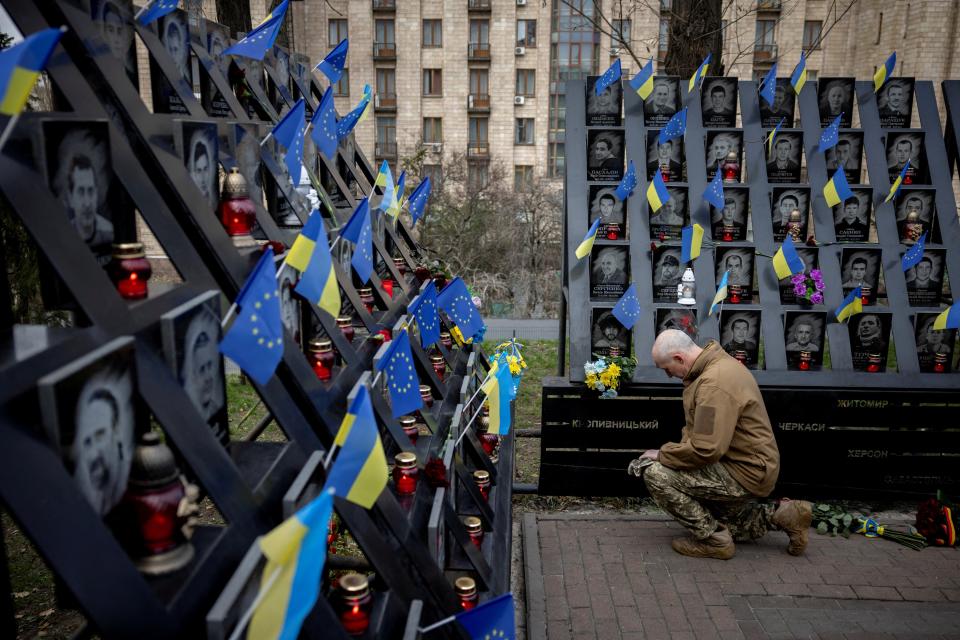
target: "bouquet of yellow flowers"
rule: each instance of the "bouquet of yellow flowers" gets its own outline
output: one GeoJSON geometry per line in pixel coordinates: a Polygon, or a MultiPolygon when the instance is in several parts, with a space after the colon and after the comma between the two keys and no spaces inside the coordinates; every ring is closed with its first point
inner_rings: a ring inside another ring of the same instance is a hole
{"type": "Polygon", "coordinates": [[[630,380],[637,365],[636,359],[632,357],[616,356],[598,356],[594,354],[597,360],[585,363],[584,368],[585,376],[585,383],[588,388],[599,391],[601,399],[615,398],[622,379],[630,380]]]}

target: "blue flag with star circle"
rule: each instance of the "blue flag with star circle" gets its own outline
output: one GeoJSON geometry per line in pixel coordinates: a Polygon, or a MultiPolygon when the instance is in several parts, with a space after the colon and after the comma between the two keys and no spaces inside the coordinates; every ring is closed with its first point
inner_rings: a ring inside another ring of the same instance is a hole
{"type": "Polygon", "coordinates": [[[372,231],[368,198],[364,198],[358,205],[351,217],[339,234],[342,238],[356,244],[351,259],[351,264],[363,283],[368,283],[373,272],[373,254],[372,231]]]}
{"type": "Polygon", "coordinates": [[[926,232],[920,238],[903,256],[901,262],[902,271],[906,271],[918,264],[923,257],[925,244],[926,232]]]}
{"type": "Polygon", "coordinates": [[[312,119],[312,130],[311,137],[320,152],[324,154],[329,160],[335,161],[338,143],[337,128],[337,123],[332,88],[328,86],[312,119]]]}
{"type": "Polygon", "coordinates": [[[431,280],[413,303],[409,305],[408,312],[414,315],[419,329],[421,345],[426,348],[436,343],[440,338],[440,326],[438,309],[437,292],[434,284],[431,280]]]}
{"type": "Polygon", "coordinates": [[[281,4],[274,8],[267,17],[241,40],[224,51],[222,55],[234,55],[259,60],[263,60],[265,53],[272,48],[279,32],[283,25],[286,11],[290,0],[284,0],[281,4]]]}
{"type": "Polygon", "coordinates": [[[432,186],[429,176],[426,176],[413,192],[408,200],[409,204],[409,210],[412,220],[414,226],[423,214],[426,204],[431,192],[432,186]]]}
{"type": "Polygon", "coordinates": [[[631,329],[641,315],[641,307],[637,296],[635,283],[632,283],[614,307],[612,313],[627,330],[631,329]]]}
{"type": "Polygon", "coordinates": [[[452,281],[438,294],[438,303],[441,308],[460,330],[465,339],[473,336],[484,327],[484,323],[472,301],[471,296],[465,283],[459,276],[452,281]]]}
{"type": "Polygon", "coordinates": [[[303,162],[303,141],[306,128],[305,113],[305,103],[302,97],[296,104],[273,129],[271,133],[277,143],[285,149],[285,163],[294,185],[299,184],[303,162]]]}
{"type": "Polygon", "coordinates": [[[220,352],[234,361],[244,372],[261,385],[269,381],[283,355],[283,329],[280,300],[277,285],[273,250],[269,247],[263,254],[236,298],[237,317],[219,345],[220,352]]]}
{"type": "Polygon", "coordinates": [[[775,97],[777,69],[777,64],[775,61],[772,66],[762,81],[761,88],[759,92],[760,97],[763,98],[772,108],[775,97]]]}
{"type": "Polygon", "coordinates": [[[718,166],[714,178],[705,190],[703,198],[717,209],[722,210],[725,204],[723,189],[723,182],[721,176],[720,167],[718,166]]]}
{"type": "Polygon", "coordinates": [[[393,417],[397,418],[411,413],[421,408],[424,403],[419,390],[419,379],[416,373],[412,355],[408,332],[404,329],[391,341],[384,355],[376,364],[376,370],[384,372],[387,378],[387,385],[391,400],[393,417]]]}
{"type": "Polygon", "coordinates": [[[838,143],[839,130],[843,113],[840,113],[827,128],[822,131],[821,137],[818,145],[818,149],[821,153],[833,147],[838,143]]]}
{"type": "Polygon", "coordinates": [[[684,135],[686,127],[687,117],[687,107],[684,107],[682,110],[672,116],[663,129],[660,131],[658,139],[659,144],[663,144],[669,141],[684,135]]]}
{"type": "Polygon", "coordinates": [[[595,83],[595,92],[598,97],[612,84],[621,78],[622,73],[621,66],[621,62],[618,57],[614,62],[595,83]]]}
{"type": "Polygon", "coordinates": [[[315,68],[325,74],[332,84],[340,81],[346,62],[349,45],[348,39],[344,38],[336,47],[329,52],[326,56],[315,68]]]}
{"type": "Polygon", "coordinates": [[[457,614],[456,619],[466,630],[472,640],[515,640],[516,636],[513,597],[512,593],[506,593],[468,611],[457,614]]]}

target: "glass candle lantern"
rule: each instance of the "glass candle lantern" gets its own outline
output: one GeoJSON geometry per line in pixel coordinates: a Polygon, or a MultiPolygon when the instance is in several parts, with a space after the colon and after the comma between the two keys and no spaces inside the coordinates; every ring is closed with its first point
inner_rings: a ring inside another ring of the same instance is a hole
{"type": "Polygon", "coordinates": [[[740,166],[738,156],[736,152],[730,151],[723,163],[722,167],[723,181],[726,183],[734,183],[739,181],[740,173],[740,166]]]}
{"type": "Polygon", "coordinates": [[[809,351],[800,351],[799,358],[799,369],[805,371],[810,370],[812,365],[812,353],[809,351]]]}
{"type": "Polygon", "coordinates": [[[381,337],[383,342],[390,342],[392,339],[392,331],[388,328],[383,328],[378,331],[378,335],[381,337]]]}
{"type": "Polygon", "coordinates": [[[420,395],[424,403],[425,407],[432,408],[434,401],[431,388],[429,385],[419,385],[419,389],[420,395]]]}
{"type": "Polygon", "coordinates": [[[473,516],[468,516],[463,519],[464,525],[472,543],[479,549],[481,549],[484,536],[484,532],[482,527],[482,523],[479,517],[473,516]]]}
{"type": "Polygon", "coordinates": [[[867,372],[876,373],[881,371],[881,354],[877,353],[870,353],[867,357],[867,365],[866,370],[867,372]]]}
{"type": "Polygon", "coordinates": [[[440,332],[440,342],[445,348],[450,349],[453,347],[453,342],[451,334],[448,332],[440,332]]]}
{"type": "Polygon", "coordinates": [[[615,345],[611,345],[608,349],[608,355],[611,357],[617,357],[621,356],[621,349],[615,345]]]}
{"type": "Polygon", "coordinates": [[[903,227],[902,240],[905,244],[913,244],[920,240],[923,233],[923,225],[920,219],[918,211],[913,207],[908,213],[903,227]]]}
{"type": "Polygon", "coordinates": [[[473,610],[478,604],[478,594],[475,579],[468,577],[460,577],[455,580],[455,590],[460,600],[462,609],[465,611],[473,610]]]}
{"type": "Polygon", "coordinates": [[[861,284],[861,304],[865,306],[871,304],[872,289],[869,285],[861,284]]]}
{"type": "Polygon", "coordinates": [[[430,358],[433,369],[440,380],[443,380],[444,374],[446,370],[446,363],[444,357],[441,355],[432,355],[430,358]]]}
{"type": "Polygon", "coordinates": [[[396,489],[399,495],[413,495],[416,491],[419,473],[417,467],[417,459],[415,454],[411,452],[402,452],[395,455],[395,465],[393,471],[393,477],[396,489]]]}
{"type": "Polygon", "coordinates": [[[743,350],[736,350],[733,355],[735,359],[745,366],[747,366],[747,352],[743,350]]]}
{"type": "Polygon", "coordinates": [[[790,214],[786,224],[785,231],[795,243],[801,241],[802,227],[802,215],[798,209],[794,209],[790,214]]]}
{"type": "Polygon", "coordinates": [[[322,381],[327,381],[331,379],[336,357],[332,345],[332,341],[326,338],[315,338],[309,342],[309,349],[311,360],[311,365],[318,379],[322,381]]]}
{"type": "Polygon", "coordinates": [[[606,225],[606,238],[609,240],[615,240],[620,239],[621,235],[621,226],[617,223],[610,223],[606,225]]]}
{"type": "Polygon", "coordinates": [[[484,500],[488,500],[491,486],[490,475],[488,471],[484,470],[476,470],[472,473],[474,482],[479,490],[484,500]]]}
{"type": "Polygon", "coordinates": [[[352,322],[352,318],[349,316],[339,316],[336,321],[337,325],[340,329],[344,337],[351,344],[355,336],[355,331],[352,322]]]}
{"type": "Polygon", "coordinates": [[[741,286],[737,285],[730,285],[728,289],[729,293],[728,302],[732,304],[739,304],[742,300],[743,291],[741,286]]]}
{"type": "Polygon", "coordinates": [[[410,414],[399,418],[399,422],[405,434],[406,434],[413,444],[416,444],[419,433],[419,428],[416,422],[416,418],[410,414]]]}
{"type": "Polygon", "coordinates": [[[479,436],[479,439],[484,452],[490,457],[491,462],[497,463],[499,458],[499,454],[500,436],[494,434],[484,433],[479,436]]]}
{"type": "Polygon", "coordinates": [[[339,618],[347,634],[354,636],[363,635],[369,628],[372,599],[367,576],[351,572],[340,577],[339,582],[340,608],[339,618]]]}
{"type": "Polygon", "coordinates": [[[947,365],[948,359],[947,354],[941,353],[935,353],[934,360],[933,371],[937,373],[945,373],[947,370],[947,365]]]}
{"type": "Polygon", "coordinates": [[[394,257],[393,262],[396,269],[402,278],[407,272],[407,268],[406,261],[401,257],[394,257]]]}
{"type": "Polygon", "coordinates": [[[727,226],[723,226],[722,229],[721,239],[725,242],[730,242],[734,240],[736,228],[735,227],[727,226]]]}
{"type": "Polygon", "coordinates": [[[375,306],[375,300],[370,287],[362,287],[357,290],[360,300],[366,309],[368,313],[373,313],[375,306]]]}
{"type": "Polygon", "coordinates": [[[381,287],[388,297],[392,298],[394,293],[394,280],[390,277],[386,276],[381,279],[381,287]]]}
{"type": "Polygon", "coordinates": [[[112,256],[107,268],[108,275],[122,298],[129,300],[142,299],[148,297],[148,281],[152,274],[152,268],[145,255],[143,244],[138,242],[114,244],[112,248],[112,256]]]}
{"type": "Polygon", "coordinates": [[[224,180],[219,207],[219,217],[228,235],[232,237],[251,234],[256,216],[255,206],[249,196],[247,182],[237,168],[232,168],[224,180]]]}

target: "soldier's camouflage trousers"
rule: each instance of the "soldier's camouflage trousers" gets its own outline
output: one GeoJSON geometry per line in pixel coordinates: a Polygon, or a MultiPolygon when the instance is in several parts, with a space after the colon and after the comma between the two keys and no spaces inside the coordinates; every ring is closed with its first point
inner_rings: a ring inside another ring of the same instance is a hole
{"type": "Polygon", "coordinates": [[[696,470],[674,470],[656,462],[646,468],[643,477],[649,492],[657,505],[669,513],[698,539],[708,538],[716,529],[718,521],[728,527],[735,540],[740,541],[756,539],[762,536],[769,530],[778,528],[771,519],[775,510],[775,503],[754,496],[741,486],[719,462],[696,470]]]}

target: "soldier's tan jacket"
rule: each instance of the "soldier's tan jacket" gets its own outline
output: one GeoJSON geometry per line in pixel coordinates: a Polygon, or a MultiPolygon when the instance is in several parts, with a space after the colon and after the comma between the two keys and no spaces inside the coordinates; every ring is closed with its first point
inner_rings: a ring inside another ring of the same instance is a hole
{"type": "Polygon", "coordinates": [[[756,496],[767,496],[772,490],[779,474],[780,456],[763,400],[755,380],[747,368],[724,352],[714,340],[709,342],[684,379],[683,403],[686,421],[680,442],[662,445],[659,461],[669,468],[680,470],[696,469],[719,461],[743,487],[756,496]]]}

